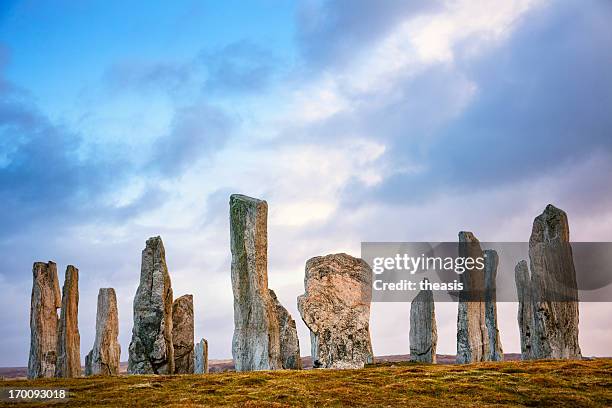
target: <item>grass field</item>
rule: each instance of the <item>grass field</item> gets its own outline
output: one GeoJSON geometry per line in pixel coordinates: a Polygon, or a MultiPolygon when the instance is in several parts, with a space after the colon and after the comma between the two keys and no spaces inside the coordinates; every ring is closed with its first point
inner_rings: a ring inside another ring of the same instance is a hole
{"type": "Polygon", "coordinates": [[[126,407],[138,406],[147,407],[243,406],[260,407],[305,406],[401,406],[424,407],[499,406],[555,406],[592,407],[612,406],[612,358],[586,361],[552,361],[485,363],[466,365],[426,365],[410,363],[390,363],[369,366],[360,370],[313,370],[240,373],[230,372],[200,375],[95,377],[73,379],[3,380],[1,387],[63,387],[69,389],[69,400],[55,404],[22,402],[1,404],[20,407],[39,406],[77,407],[91,406],[126,407]]]}

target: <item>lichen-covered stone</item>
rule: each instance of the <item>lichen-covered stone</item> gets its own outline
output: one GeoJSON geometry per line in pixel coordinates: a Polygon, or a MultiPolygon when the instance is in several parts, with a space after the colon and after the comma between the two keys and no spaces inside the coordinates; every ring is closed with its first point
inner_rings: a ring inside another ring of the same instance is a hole
{"type": "Polygon", "coordinates": [[[368,264],[361,259],[342,253],[313,258],[307,261],[305,269],[305,293],[298,297],[298,308],[303,320],[310,330],[311,338],[311,350],[314,368],[360,368],[373,361],[373,356],[369,329],[370,305],[372,292],[372,273],[368,264]]]}
{"type": "Polygon", "coordinates": [[[535,218],[529,244],[529,252],[534,323],[533,328],[536,336],[532,336],[532,350],[534,358],[559,359],[581,359],[581,352],[578,340],[579,313],[578,306],[578,295],[575,270],[572,251],[569,238],[569,226],[567,216],[565,212],[549,204],[541,215],[535,218]]]}
{"type": "Polygon", "coordinates": [[[521,350],[521,360],[529,360],[534,358],[532,343],[532,339],[535,333],[533,329],[534,321],[530,277],[527,262],[522,260],[515,266],[515,280],[517,289],[518,303],[518,321],[520,334],[521,350]]]}
{"type": "Polygon", "coordinates": [[[194,372],[197,374],[203,374],[209,372],[208,356],[208,343],[206,339],[201,339],[195,346],[195,363],[194,372]]]}
{"type": "Polygon", "coordinates": [[[193,295],[183,295],[174,301],[173,306],[172,318],[173,322],[172,335],[174,350],[175,374],[189,374],[194,373],[194,322],[193,299],[193,295]]]}
{"type": "Polygon", "coordinates": [[[496,250],[484,250],[485,262],[485,268],[484,272],[485,284],[485,322],[488,336],[489,348],[489,357],[485,360],[492,361],[503,361],[503,350],[499,333],[497,318],[496,287],[496,281],[499,258],[496,250]]]}
{"type": "Polygon", "coordinates": [[[410,361],[429,363],[436,363],[437,331],[435,316],[435,307],[433,293],[431,290],[421,290],[411,303],[410,316],[410,329],[409,333],[410,349],[410,361]]]}
{"type": "Polygon", "coordinates": [[[119,374],[120,355],[121,349],[118,340],[118,333],[119,329],[118,320],[118,313],[116,295],[113,288],[100,288],[97,300],[96,331],[93,348],[87,356],[85,365],[86,375],[99,375],[106,376],[119,374]]]}
{"type": "MultiPolygon", "coordinates": [[[[484,361],[488,361],[490,356],[489,336],[486,326],[486,310],[484,301],[478,294],[483,294],[485,285],[484,270],[478,267],[460,274],[460,278],[464,288],[459,297],[457,327],[457,352],[456,361],[461,364],[484,361]]],[[[459,257],[484,258],[484,254],[477,239],[472,232],[461,231],[459,235],[459,257]]]]}
{"type": "Polygon", "coordinates": [[[165,257],[165,250],[160,236],[148,239],[145,248],[142,252],[142,259],[140,283],[136,293],[133,306],[134,318],[134,323],[131,342],[129,348],[128,373],[135,374],[172,374],[174,370],[174,352],[172,336],[172,311],[173,297],[170,278],[165,257]]]}
{"type": "Polygon", "coordinates": [[[269,370],[282,368],[280,337],[280,330],[276,307],[268,289],[267,262],[267,217],[268,207],[265,201],[237,194],[230,196],[230,236],[232,260],[231,265],[231,276],[234,299],[234,333],[232,343],[232,352],[236,371],[269,370]]]}
{"type": "Polygon", "coordinates": [[[295,321],[284,307],[282,306],[273,290],[269,290],[271,296],[276,308],[276,312],[279,324],[280,336],[280,347],[282,367],[284,369],[301,369],[302,367],[300,354],[299,341],[295,321]]]}
{"type": "Polygon", "coordinates": [[[62,292],[62,302],[60,318],[58,325],[57,350],[57,360],[55,370],[55,376],[69,378],[81,376],[80,350],[80,336],[78,328],[78,307],[79,299],[78,280],[79,272],[77,268],[69,264],[66,270],[65,279],[62,292]]]}
{"type": "Polygon", "coordinates": [[[31,332],[31,338],[27,377],[31,379],[45,377],[50,377],[54,376],[57,357],[57,331],[58,321],[57,310],[61,305],[61,297],[57,273],[57,265],[50,261],[48,263],[38,262],[33,263],[33,283],[31,297],[30,326],[31,332]]]}

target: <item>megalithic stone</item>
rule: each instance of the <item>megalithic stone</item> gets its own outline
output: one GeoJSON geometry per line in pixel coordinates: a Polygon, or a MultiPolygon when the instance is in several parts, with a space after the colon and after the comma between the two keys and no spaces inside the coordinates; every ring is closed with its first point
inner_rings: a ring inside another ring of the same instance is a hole
{"type": "MultiPolygon", "coordinates": [[[[485,309],[485,303],[480,294],[484,293],[484,269],[475,268],[462,274],[460,278],[464,288],[459,297],[457,327],[457,363],[469,363],[489,360],[490,354],[489,338],[486,326],[485,309]],[[465,298],[463,293],[469,293],[465,298]]],[[[477,239],[472,232],[461,231],[459,235],[459,257],[484,258],[484,254],[477,239]]]]}
{"type": "Polygon", "coordinates": [[[134,324],[132,332],[132,339],[129,347],[128,374],[172,374],[174,370],[174,352],[172,334],[172,311],[173,297],[170,277],[168,271],[162,239],[158,236],[147,240],[145,248],[142,252],[142,259],[140,283],[136,293],[133,306],[134,318],[134,324]]]}
{"type": "Polygon", "coordinates": [[[409,333],[410,349],[410,360],[415,362],[436,363],[437,331],[435,316],[435,307],[433,293],[431,290],[421,290],[411,303],[410,316],[410,329],[409,333]]]}
{"type": "Polygon", "coordinates": [[[31,297],[30,326],[31,332],[31,338],[27,377],[31,379],[43,377],[50,377],[54,376],[57,357],[57,331],[58,321],[57,310],[61,305],[61,297],[57,273],[57,268],[54,262],[49,261],[48,263],[38,262],[33,263],[33,283],[31,297]]]}
{"type": "Polygon", "coordinates": [[[581,359],[581,352],[578,340],[578,332],[579,316],[577,283],[572,251],[570,243],[568,218],[565,212],[549,204],[541,215],[535,218],[529,244],[529,251],[535,335],[532,344],[535,358],[564,359],[581,359]]]}
{"type": "Polygon", "coordinates": [[[368,264],[361,259],[342,253],[312,258],[306,262],[304,283],[306,292],[298,297],[298,308],[304,322],[310,330],[311,338],[311,351],[314,368],[362,368],[373,361],[373,355],[369,330],[370,308],[372,292],[372,272],[368,264]]]}
{"type": "Polygon", "coordinates": [[[535,335],[533,327],[534,323],[533,306],[531,294],[531,288],[530,277],[527,262],[523,259],[515,266],[515,279],[517,291],[518,303],[518,321],[520,333],[521,351],[521,360],[529,360],[534,358],[532,344],[534,334],[535,335]]]}
{"type": "Polygon", "coordinates": [[[172,309],[172,318],[173,322],[172,335],[174,351],[175,371],[176,374],[190,374],[194,373],[194,321],[193,296],[189,294],[179,297],[174,301],[172,309]]]}
{"type": "Polygon", "coordinates": [[[66,270],[65,279],[62,292],[62,302],[60,318],[58,326],[57,349],[57,361],[55,369],[55,376],[68,378],[81,376],[80,349],[80,336],[78,328],[78,307],[79,299],[78,280],[79,272],[77,268],[69,264],[66,270]]]}
{"type": "Polygon", "coordinates": [[[86,357],[86,375],[99,375],[106,376],[119,374],[120,355],[121,349],[118,340],[118,312],[115,292],[113,288],[100,288],[98,295],[97,302],[96,331],[93,349],[90,352],[86,357]]]}
{"type": "Polygon", "coordinates": [[[489,344],[489,355],[487,360],[494,361],[503,361],[503,350],[499,333],[497,319],[496,288],[496,280],[499,261],[499,256],[495,250],[484,250],[485,264],[484,276],[485,280],[485,320],[489,344]]]}
{"type": "Polygon", "coordinates": [[[279,322],[274,302],[270,295],[268,288],[267,263],[267,217],[268,207],[265,201],[237,194],[230,196],[230,235],[232,259],[231,264],[231,276],[234,301],[234,331],[232,343],[232,352],[236,371],[269,370],[282,369],[279,322]]]}
{"type": "Polygon", "coordinates": [[[208,355],[208,344],[207,340],[202,338],[195,346],[195,365],[194,370],[196,374],[203,374],[209,372],[208,355]]]}
{"type": "Polygon", "coordinates": [[[275,305],[279,323],[280,337],[280,347],[282,367],[284,369],[302,369],[299,344],[299,340],[296,327],[296,323],[284,306],[279,301],[274,291],[270,289],[270,295],[275,305]]]}

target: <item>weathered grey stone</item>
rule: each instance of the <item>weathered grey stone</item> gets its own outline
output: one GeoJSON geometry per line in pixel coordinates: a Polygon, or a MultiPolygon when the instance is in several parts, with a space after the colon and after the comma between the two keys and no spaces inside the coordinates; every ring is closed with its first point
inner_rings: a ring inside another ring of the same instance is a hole
{"type": "Polygon", "coordinates": [[[78,281],[79,272],[77,268],[69,264],[66,270],[65,279],[62,292],[62,302],[60,318],[58,325],[57,350],[57,360],[55,370],[55,376],[69,378],[81,376],[80,350],[80,336],[78,328],[78,304],[79,300],[78,281]]]}
{"type": "Polygon", "coordinates": [[[496,250],[484,250],[485,262],[485,268],[484,272],[485,284],[485,322],[487,330],[489,346],[489,356],[485,360],[492,361],[503,361],[503,350],[499,333],[497,321],[496,286],[496,281],[499,258],[496,250]]]}
{"type": "Polygon", "coordinates": [[[333,368],[362,368],[365,364],[373,362],[373,357],[369,327],[372,275],[369,265],[361,259],[342,253],[313,258],[307,261],[305,269],[305,294],[298,296],[298,308],[303,320],[310,330],[311,338],[311,350],[314,367],[333,368]]]}
{"type": "Polygon", "coordinates": [[[436,363],[437,331],[435,316],[435,307],[433,293],[431,290],[421,290],[411,303],[410,316],[410,329],[409,333],[410,349],[410,357],[411,361],[430,363],[436,363]]]}
{"type": "Polygon", "coordinates": [[[172,374],[174,370],[174,352],[172,334],[172,309],[173,297],[170,278],[165,257],[165,250],[160,236],[148,239],[145,248],[142,252],[142,261],[140,283],[136,293],[133,306],[134,318],[134,323],[131,342],[129,348],[128,373],[135,374],[172,374]]]}
{"type": "Polygon", "coordinates": [[[113,288],[100,288],[97,300],[96,331],[93,348],[87,356],[85,365],[86,375],[101,375],[106,376],[119,374],[120,353],[121,349],[118,340],[118,312],[115,292],[113,288]]]}
{"type": "Polygon", "coordinates": [[[57,273],[57,268],[54,262],[49,261],[48,263],[38,262],[33,263],[33,283],[31,297],[30,326],[31,332],[31,339],[27,377],[31,379],[43,377],[50,377],[54,376],[57,357],[57,331],[58,321],[57,310],[61,305],[61,297],[57,273]]]}
{"type": "Polygon", "coordinates": [[[208,343],[206,339],[201,339],[195,346],[195,365],[194,370],[196,374],[203,374],[209,372],[208,357],[208,343]]]}
{"type": "Polygon", "coordinates": [[[267,264],[267,202],[242,195],[235,194],[230,197],[230,232],[232,260],[231,265],[231,275],[234,300],[234,332],[232,344],[232,352],[236,371],[269,370],[282,368],[279,321],[276,312],[276,307],[268,289],[267,264]]]}
{"type": "Polygon", "coordinates": [[[176,374],[189,374],[194,373],[194,323],[193,296],[189,294],[180,297],[174,301],[172,311],[172,318],[173,322],[172,335],[174,351],[175,371],[176,374]]]}
{"type": "MultiPolygon", "coordinates": [[[[485,282],[483,269],[476,268],[459,275],[464,288],[459,297],[457,327],[457,364],[485,361],[489,359],[490,353],[489,338],[486,326],[486,311],[484,299],[473,300],[473,297],[483,293],[485,282]],[[467,298],[462,297],[464,293],[469,294],[467,298]]],[[[461,231],[459,235],[459,257],[483,258],[484,254],[477,239],[472,232],[461,231]]]]}
{"type": "Polygon", "coordinates": [[[515,266],[515,280],[517,289],[518,301],[518,321],[520,333],[521,351],[521,360],[529,360],[534,358],[532,343],[532,339],[535,334],[533,328],[534,321],[533,310],[533,306],[531,294],[531,286],[528,266],[526,260],[522,260],[515,266]]]}
{"type": "Polygon", "coordinates": [[[534,358],[561,359],[581,359],[581,352],[578,340],[578,327],[579,321],[578,296],[575,270],[569,236],[569,226],[567,216],[565,212],[549,204],[541,215],[535,218],[529,244],[529,250],[534,323],[534,335],[531,340],[534,358]]]}
{"type": "Polygon", "coordinates": [[[284,307],[282,306],[273,290],[268,290],[276,308],[276,312],[279,324],[280,336],[280,347],[282,367],[284,369],[301,369],[302,367],[300,354],[299,341],[295,321],[284,307]]]}

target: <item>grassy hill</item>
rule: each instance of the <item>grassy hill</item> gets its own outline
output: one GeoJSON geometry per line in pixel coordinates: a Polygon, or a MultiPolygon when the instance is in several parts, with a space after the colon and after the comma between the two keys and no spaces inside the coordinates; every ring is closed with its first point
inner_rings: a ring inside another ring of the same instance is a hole
{"type": "MultiPolygon", "coordinates": [[[[598,359],[586,361],[552,361],[485,363],[466,365],[430,365],[390,362],[372,365],[360,370],[312,370],[239,373],[229,372],[200,375],[93,377],[76,379],[2,380],[2,387],[64,387],[69,389],[69,400],[51,405],[47,403],[18,403],[18,407],[39,406],[76,407],[91,406],[126,407],[138,406],[149,407],[241,406],[264,407],[303,406],[401,406],[424,407],[497,406],[612,406],[612,359],[598,359]]],[[[4,406],[16,406],[4,402],[4,406]]]]}

